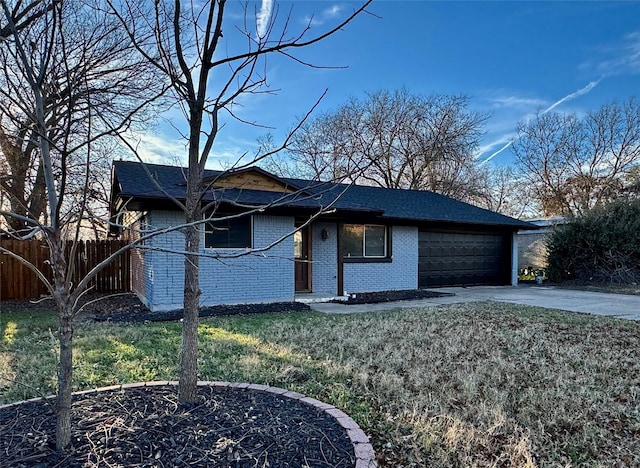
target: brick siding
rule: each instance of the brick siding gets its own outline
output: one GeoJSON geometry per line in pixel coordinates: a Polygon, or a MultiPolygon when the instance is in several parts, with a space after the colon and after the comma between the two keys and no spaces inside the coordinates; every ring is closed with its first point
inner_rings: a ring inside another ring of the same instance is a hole
{"type": "MultiPolygon", "coordinates": [[[[220,261],[210,258],[202,258],[200,262],[201,266],[200,281],[202,293],[201,302],[207,305],[260,302],[292,301],[294,297],[293,237],[289,236],[284,241],[264,252],[260,252],[233,259],[224,259],[220,261]]],[[[294,232],[294,217],[266,216],[253,216],[253,248],[264,248],[280,238],[294,232]]],[[[220,251],[223,256],[226,252],[220,251]]]]}
{"type": "Polygon", "coordinates": [[[393,226],[391,230],[392,234],[392,263],[344,263],[344,293],[369,292],[389,290],[417,289],[418,285],[418,227],[393,226]]]}
{"type": "MultiPolygon", "coordinates": [[[[217,253],[219,258],[200,257],[201,306],[263,302],[290,301],[294,298],[294,283],[293,240],[292,235],[266,251],[252,252],[236,258],[228,257],[245,249],[204,249],[204,232],[201,238],[202,252],[217,253]]],[[[184,236],[177,231],[157,236],[147,242],[148,250],[139,251],[132,262],[132,273],[135,290],[152,310],[169,310],[182,308],[184,283],[184,257],[180,254],[161,250],[184,251],[184,236]]],[[[392,242],[392,261],[387,263],[344,263],[344,290],[349,293],[417,288],[418,274],[418,227],[395,226],[391,228],[392,242]]],[[[330,222],[315,222],[312,226],[312,292],[337,294],[337,224],[330,222]],[[327,232],[327,240],[322,240],[322,230],[327,232]]],[[[260,249],[291,233],[294,228],[294,217],[257,215],[253,217],[253,249],[260,249]]],[[[146,215],[147,229],[153,229],[179,225],[184,219],[180,212],[155,210],[146,215]]]]}
{"type": "MultiPolygon", "coordinates": [[[[204,232],[201,238],[202,252],[215,253],[219,258],[200,257],[200,270],[201,306],[258,302],[291,301],[294,296],[294,268],[292,260],[293,244],[292,236],[266,251],[252,253],[236,258],[227,257],[244,251],[244,249],[204,249],[204,232]]],[[[149,250],[145,252],[146,268],[146,282],[145,286],[147,305],[153,310],[168,310],[182,308],[184,281],[184,257],[179,254],[152,249],[164,249],[178,251],[184,251],[184,236],[178,231],[157,236],[148,242],[149,250]]],[[[292,217],[269,216],[253,216],[253,247],[258,249],[267,246],[293,231],[294,221],[292,217]]],[[[168,211],[153,211],[148,214],[149,229],[179,225],[184,219],[180,212],[168,211]]]]}

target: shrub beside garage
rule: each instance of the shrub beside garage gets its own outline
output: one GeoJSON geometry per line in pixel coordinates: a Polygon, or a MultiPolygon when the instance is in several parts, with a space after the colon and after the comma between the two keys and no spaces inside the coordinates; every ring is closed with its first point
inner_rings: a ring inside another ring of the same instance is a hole
{"type": "Polygon", "coordinates": [[[632,202],[616,202],[597,208],[582,216],[574,218],[564,225],[560,226],[551,233],[548,245],[548,276],[551,281],[558,282],[573,280],[581,282],[606,283],[619,285],[640,283],[640,199],[632,202]]]}

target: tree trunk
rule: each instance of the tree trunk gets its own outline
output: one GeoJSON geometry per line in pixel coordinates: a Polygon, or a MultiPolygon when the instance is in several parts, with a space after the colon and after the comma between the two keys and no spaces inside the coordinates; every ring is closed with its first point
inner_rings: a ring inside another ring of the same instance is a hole
{"type": "Polygon", "coordinates": [[[58,388],[56,404],[56,448],[61,451],[69,446],[71,439],[71,404],[73,361],[72,345],[73,335],[73,309],[70,299],[66,279],[67,263],[64,252],[64,242],[60,230],[55,230],[46,234],[50,251],[50,263],[53,271],[54,287],[54,299],[57,305],[59,313],[59,327],[58,331],[59,349],[58,378],[58,388]]]}
{"type": "Polygon", "coordinates": [[[73,316],[71,308],[68,305],[60,310],[58,335],[60,351],[58,373],[58,388],[56,406],[56,446],[57,450],[64,450],[69,446],[71,439],[71,412],[72,390],[72,352],[73,326],[72,322],[73,316]]]}
{"type": "Polygon", "coordinates": [[[185,254],[184,305],[182,336],[182,345],[180,359],[178,395],[180,404],[190,404],[195,402],[197,394],[198,354],[198,335],[199,301],[201,292],[199,286],[199,263],[200,233],[199,226],[192,224],[200,220],[200,191],[202,176],[197,167],[190,167],[187,184],[186,215],[187,226],[185,230],[185,251],[193,254],[185,254]]]}

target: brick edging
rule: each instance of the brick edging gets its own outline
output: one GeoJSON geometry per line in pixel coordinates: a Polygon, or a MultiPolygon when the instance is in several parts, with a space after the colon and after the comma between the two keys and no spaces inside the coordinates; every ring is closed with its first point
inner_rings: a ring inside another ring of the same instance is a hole
{"type": "MultiPolygon", "coordinates": [[[[352,443],[356,460],[355,468],[377,468],[375,454],[369,439],[354,420],[345,413],[334,406],[296,392],[272,386],[257,384],[214,381],[198,381],[198,386],[204,386],[243,389],[253,391],[270,393],[300,401],[328,414],[334,418],[345,430],[352,443]]],[[[165,386],[178,386],[178,381],[152,381],[109,386],[89,390],[74,392],[73,395],[81,395],[106,391],[121,390],[144,387],[165,386]]],[[[0,405],[0,410],[25,403],[39,401],[44,398],[38,397],[23,401],[0,405]]],[[[56,396],[47,396],[46,399],[52,399],[56,396]]]]}

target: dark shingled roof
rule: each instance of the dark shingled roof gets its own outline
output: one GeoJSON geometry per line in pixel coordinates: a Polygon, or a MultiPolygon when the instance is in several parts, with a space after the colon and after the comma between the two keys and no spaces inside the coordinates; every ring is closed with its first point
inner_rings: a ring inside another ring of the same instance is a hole
{"type": "MultiPolygon", "coordinates": [[[[382,222],[386,220],[407,224],[431,222],[458,224],[470,224],[507,227],[513,229],[536,229],[531,224],[459,201],[430,191],[393,189],[356,185],[350,185],[295,179],[272,177],[292,187],[296,192],[292,194],[244,189],[222,189],[210,190],[205,197],[205,201],[218,200],[229,203],[254,206],[275,205],[293,210],[317,210],[332,203],[337,215],[343,212],[350,215],[357,214],[372,217],[382,222]]],[[[185,194],[185,168],[127,161],[114,161],[112,171],[112,209],[119,200],[131,200],[126,204],[129,210],[142,210],[158,206],[158,201],[164,201],[165,210],[167,197],[149,176],[149,173],[169,195],[183,201],[185,194]]],[[[205,178],[214,178],[223,173],[219,171],[205,170],[205,178]]]]}

